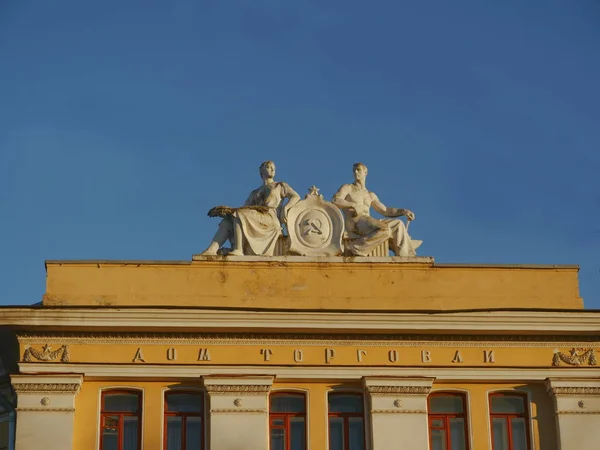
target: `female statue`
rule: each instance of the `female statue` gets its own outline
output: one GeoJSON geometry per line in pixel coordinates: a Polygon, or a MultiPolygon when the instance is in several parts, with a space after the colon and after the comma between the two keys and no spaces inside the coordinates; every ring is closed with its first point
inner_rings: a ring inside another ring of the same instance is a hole
{"type": "Polygon", "coordinates": [[[208,213],[209,217],[223,217],[218,230],[209,246],[201,255],[216,255],[218,251],[228,239],[233,247],[227,254],[232,256],[251,255],[272,256],[274,251],[277,240],[282,234],[281,224],[286,222],[287,214],[290,208],[300,200],[299,196],[287,183],[274,181],[275,171],[275,165],[273,161],[265,161],[260,166],[259,171],[263,182],[262,186],[251,192],[244,205],[239,208],[232,208],[225,206],[218,206],[211,209],[208,213]]]}

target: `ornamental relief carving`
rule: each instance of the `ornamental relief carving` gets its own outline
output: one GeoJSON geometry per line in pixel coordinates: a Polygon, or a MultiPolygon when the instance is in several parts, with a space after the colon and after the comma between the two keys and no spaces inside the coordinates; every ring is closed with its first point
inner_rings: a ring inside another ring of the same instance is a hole
{"type": "Polygon", "coordinates": [[[31,347],[27,346],[24,352],[22,359],[25,362],[31,362],[35,360],[47,362],[51,362],[56,360],[60,358],[60,362],[69,362],[69,358],[70,358],[68,345],[62,345],[59,349],[52,351],[49,345],[45,344],[42,348],[42,350],[37,350],[31,347]]]}
{"type": "Polygon", "coordinates": [[[373,414],[427,414],[427,410],[408,410],[388,409],[372,409],[371,412],[373,414]]]}
{"type": "Polygon", "coordinates": [[[211,395],[235,395],[239,394],[244,395],[267,395],[270,390],[271,386],[269,385],[214,385],[206,384],[205,387],[207,392],[211,395]]]}
{"type": "Polygon", "coordinates": [[[46,393],[69,394],[73,394],[78,392],[80,388],[80,383],[64,383],[66,384],[58,383],[14,383],[13,387],[17,393],[46,393]]]}
{"type": "Polygon", "coordinates": [[[580,366],[585,364],[593,366],[597,365],[597,361],[594,348],[585,349],[583,348],[573,348],[567,353],[563,353],[557,350],[555,350],[552,362],[552,366],[559,366],[563,363],[573,366],[580,366]]]}
{"type": "Polygon", "coordinates": [[[385,396],[395,396],[399,395],[406,396],[427,396],[431,390],[431,387],[423,386],[367,386],[368,393],[372,395],[385,396]]]}
{"type": "Polygon", "coordinates": [[[308,339],[306,335],[289,334],[211,333],[104,333],[82,332],[60,332],[58,333],[23,333],[18,335],[18,341],[22,344],[35,345],[42,341],[50,340],[68,347],[69,344],[165,344],[228,345],[286,345],[331,346],[351,345],[370,346],[392,345],[398,347],[436,346],[441,347],[594,347],[600,346],[597,338],[591,337],[587,340],[581,336],[554,336],[550,335],[520,336],[488,335],[483,338],[473,335],[462,335],[446,336],[417,334],[401,336],[395,335],[341,335],[317,334],[308,339]]]}
{"type": "Polygon", "coordinates": [[[555,387],[551,389],[552,394],[556,396],[600,396],[600,387],[555,387]]]}

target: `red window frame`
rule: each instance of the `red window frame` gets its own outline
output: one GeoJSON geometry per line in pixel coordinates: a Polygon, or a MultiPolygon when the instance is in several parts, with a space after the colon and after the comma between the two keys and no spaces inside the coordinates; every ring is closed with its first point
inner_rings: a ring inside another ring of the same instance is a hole
{"type": "Polygon", "coordinates": [[[366,449],[366,437],[364,405],[363,406],[363,412],[359,413],[352,413],[346,412],[342,413],[336,412],[331,412],[329,405],[330,398],[337,395],[352,396],[360,397],[361,401],[364,402],[364,397],[362,393],[348,392],[330,392],[328,396],[328,429],[329,427],[329,418],[334,417],[338,417],[343,419],[344,441],[344,450],[349,450],[350,446],[349,429],[349,418],[359,417],[362,419],[363,433],[363,449],[366,449]]]}
{"type": "Polygon", "coordinates": [[[430,448],[433,448],[432,435],[431,431],[434,429],[442,429],[446,431],[446,450],[456,450],[452,448],[450,430],[450,419],[455,418],[462,418],[464,425],[465,447],[468,450],[470,449],[470,444],[469,440],[466,395],[461,393],[451,392],[442,392],[431,393],[428,397],[428,411],[431,411],[431,397],[437,397],[448,396],[461,398],[463,409],[463,413],[428,413],[429,436],[430,448]],[[433,427],[433,420],[443,420],[444,424],[442,427],[433,427]]]}
{"type": "Polygon", "coordinates": [[[269,408],[269,440],[272,429],[284,429],[286,438],[285,446],[285,450],[291,450],[291,418],[298,417],[304,417],[304,442],[307,443],[307,438],[306,434],[307,430],[306,407],[306,395],[302,393],[296,392],[278,391],[270,394],[269,405],[271,401],[271,398],[281,396],[289,396],[302,397],[304,405],[304,413],[290,412],[272,412],[269,408]],[[284,419],[284,425],[274,425],[273,422],[278,419],[284,419]]]}
{"type": "Polygon", "coordinates": [[[203,393],[199,391],[181,390],[165,391],[164,402],[163,436],[163,448],[167,449],[167,417],[182,417],[182,443],[181,448],[186,450],[186,421],[188,417],[201,417],[201,423],[200,446],[198,450],[204,450],[204,442],[205,436],[204,432],[205,428],[204,405],[204,398],[202,398],[202,410],[199,412],[168,412],[168,396],[180,394],[190,394],[202,397],[203,393]]]}
{"type": "Polygon", "coordinates": [[[118,430],[118,450],[123,450],[123,446],[124,418],[126,416],[133,416],[138,418],[138,436],[137,438],[138,446],[137,450],[141,450],[142,415],[142,392],[135,390],[106,390],[101,392],[100,434],[99,438],[100,440],[99,449],[103,450],[103,432],[105,420],[105,417],[112,416],[119,416],[117,428],[118,430]],[[136,395],[138,399],[138,405],[137,412],[114,411],[107,411],[105,408],[105,397],[108,395],[120,395],[118,394],[131,395],[136,395]]]}
{"type": "Polygon", "coordinates": [[[490,426],[492,445],[492,450],[498,450],[494,448],[494,440],[493,419],[501,418],[505,420],[507,425],[509,450],[513,450],[514,444],[512,434],[512,426],[511,419],[516,418],[523,418],[525,423],[526,441],[527,450],[531,449],[530,442],[531,442],[529,414],[528,409],[527,395],[516,392],[498,392],[489,394],[490,422],[490,426]],[[492,398],[495,397],[504,397],[502,396],[520,397],[523,403],[523,413],[492,413],[492,398]]]}

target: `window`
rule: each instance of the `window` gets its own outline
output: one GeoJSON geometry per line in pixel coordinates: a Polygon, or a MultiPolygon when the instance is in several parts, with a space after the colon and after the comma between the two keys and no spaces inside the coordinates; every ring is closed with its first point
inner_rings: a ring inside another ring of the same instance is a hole
{"type": "Polygon", "coordinates": [[[329,450],[365,450],[365,445],[364,420],[363,397],[361,394],[342,393],[331,393],[328,398],[329,440],[329,450]]]}
{"type": "Polygon", "coordinates": [[[428,401],[428,413],[430,444],[431,450],[468,450],[468,438],[466,414],[466,406],[465,396],[461,394],[447,393],[434,393],[429,396],[428,401]]]}
{"type": "Polygon", "coordinates": [[[130,391],[104,391],[101,397],[101,427],[100,450],[141,450],[141,424],[142,396],[140,392],[130,391]]]}
{"type": "Polygon", "coordinates": [[[305,396],[301,394],[285,393],[273,393],[270,397],[270,411],[269,415],[270,433],[270,450],[305,450],[306,446],[306,415],[305,396]]]}
{"type": "Polygon", "coordinates": [[[164,450],[203,450],[203,414],[204,406],[202,392],[184,392],[172,391],[165,394],[164,450]]]}
{"type": "Polygon", "coordinates": [[[491,422],[493,450],[529,450],[529,436],[528,417],[526,405],[526,396],[514,393],[495,393],[490,395],[490,418],[491,422]]]}

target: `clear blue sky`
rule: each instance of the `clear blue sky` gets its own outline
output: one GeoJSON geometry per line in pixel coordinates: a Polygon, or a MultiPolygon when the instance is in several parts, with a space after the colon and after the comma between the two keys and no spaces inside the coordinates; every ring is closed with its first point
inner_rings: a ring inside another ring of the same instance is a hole
{"type": "Polygon", "coordinates": [[[302,194],[315,183],[329,199],[341,183],[352,181],[351,165],[360,160],[369,166],[368,186],[388,205],[413,209],[418,218],[411,226],[412,237],[425,240],[419,254],[434,256],[438,262],[545,264],[580,264],[580,289],[588,308],[600,308],[600,2],[596,0],[412,0],[366,1],[343,0],[107,0],[95,2],[76,0],[0,0],[0,304],[31,304],[42,300],[45,259],[188,259],[205,248],[219,222],[206,216],[207,209],[218,204],[239,205],[259,183],[258,166],[264,159],[275,159],[278,179],[285,180],[302,194]]]}

